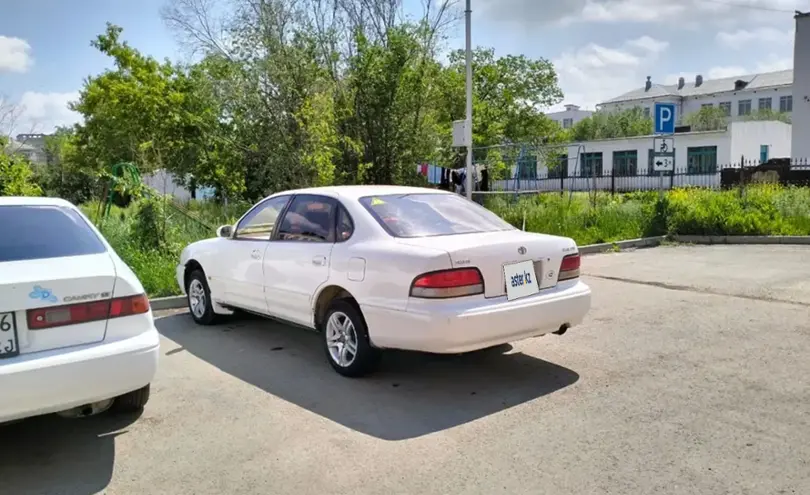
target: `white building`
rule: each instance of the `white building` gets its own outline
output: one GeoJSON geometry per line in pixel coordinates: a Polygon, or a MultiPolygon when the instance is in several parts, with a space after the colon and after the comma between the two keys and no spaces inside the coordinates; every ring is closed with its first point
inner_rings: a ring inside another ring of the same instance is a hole
{"type": "Polygon", "coordinates": [[[591,116],[594,111],[581,110],[579,106],[571,104],[567,104],[564,111],[548,113],[547,117],[557,122],[565,129],[571,128],[575,124],[580,121],[591,116]]]}
{"type": "MultiPolygon", "coordinates": [[[[608,111],[617,111],[637,107],[643,108],[645,113],[649,115],[656,102],[672,103],[676,105],[676,116],[678,120],[685,115],[697,112],[704,106],[712,106],[724,109],[730,120],[738,119],[758,110],[770,110],[789,113],[793,111],[793,69],[774,72],[744,75],[719,79],[705,79],[699,74],[690,82],[681,77],[677,84],[671,85],[656,84],[648,77],[645,86],[599,104],[598,109],[608,111]]],[[[810,60],[804,61],[810,65],[810,60]]]]}
{"type": "MultiPolygon", "coordinates": [[[[537,179],[532,178],[533,174],[525,174],[518,185],[515,180],[495,181],[491,190],[546,190],[550,191],[595,189],[608,190],[627,190],[656,189],[660,183],[650,178],[658,175],[652,168],[654,136],[637,137],[600,140],[570,144],[560,148],[543,150],[537,157],[537,179]],[[548,159],[559,160],[559,165],[549,170],[548,159]]],[[[769,159],[789,156],[791,148],[791,124],[775,121],[731,122],[726,130],[680,133],[674,135],[675,175],[666,185],[680,186],[685,185],[716,186],[720,184],[720,171],[724,166],[736,165],[743,161],[765,161],[769,159]]],[[[513,166],[513,178],[516,171],[513,166]]]]}
{"type": "Polygon", "coordinates": [[[792,147],[792,159],[810,159],[810,13],[797,13],[795,18],[796,24],[794,50],[794,78],[793,93],[795,97],[796,109],[792,117],[793,126],[792,147]]]}

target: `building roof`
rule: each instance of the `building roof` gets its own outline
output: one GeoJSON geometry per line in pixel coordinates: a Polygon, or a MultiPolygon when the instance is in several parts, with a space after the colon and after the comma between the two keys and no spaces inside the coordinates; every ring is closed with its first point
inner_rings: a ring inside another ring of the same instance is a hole
{"type": "Polygon", "coordinates": [[[793,70],[784,70],[782,71],[744,75],[715,79],[705,79],[699,87],[694,80],[687,82],[682,89],[678,90],[678,84],[668,85],[653,84],[649,91],[645,91],[644,87],[639,88],[601,103],[600,105],[644,99],[670,96],[677,97],[693,97],[731,91],[735,91],[735,84],[739,79],[748,83],[742,91],[753,90],[781,86],[787,86],[793,84],[793,70]]]}

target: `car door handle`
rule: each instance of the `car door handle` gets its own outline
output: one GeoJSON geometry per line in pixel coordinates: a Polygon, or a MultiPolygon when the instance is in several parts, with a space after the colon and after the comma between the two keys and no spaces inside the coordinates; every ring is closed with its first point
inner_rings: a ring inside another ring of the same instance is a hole
{"type": "Polygon", "coordinates": [[[326,262],[326,257],[322,256],[315,256],[312,260],[313,265],[319,266],[323,266],[326,262]]]}
{"type": "Polygon", "coordinates": [[[258,250],[253,250],[251,253],[251,257],[255,259],[260,259],[261,257],[261,252],[258,250]]]}

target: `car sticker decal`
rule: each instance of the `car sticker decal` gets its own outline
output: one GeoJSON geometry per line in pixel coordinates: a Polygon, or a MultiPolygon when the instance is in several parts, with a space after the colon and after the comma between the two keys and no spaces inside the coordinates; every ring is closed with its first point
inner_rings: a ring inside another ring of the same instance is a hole
{"type": "Polygon", "coordinates": [[[375,197],[376,198],[372,198],[371,202],[371,206],[375,206],[384,205],[385,203],[384,201],[380,199],[375,197]]]}
{"type": "Polygon", "coordinates": [[[38,285],[35,285],[32,292],[28,294],[30,299],[36,299],[54,303],[58,301],[58,298],[54,295],[50,289],[45,289],[38,285]]]}

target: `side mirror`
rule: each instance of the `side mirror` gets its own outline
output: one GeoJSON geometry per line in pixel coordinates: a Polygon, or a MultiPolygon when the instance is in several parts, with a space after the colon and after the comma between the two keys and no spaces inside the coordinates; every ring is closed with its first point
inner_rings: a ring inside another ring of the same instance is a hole
{"type": "Polygon", "coordinates": [[[218,228],[216,233],[218,237],[223,237],[228,238],[232,237],[233,229],[231,225],[223,225],[218,228]]]}

